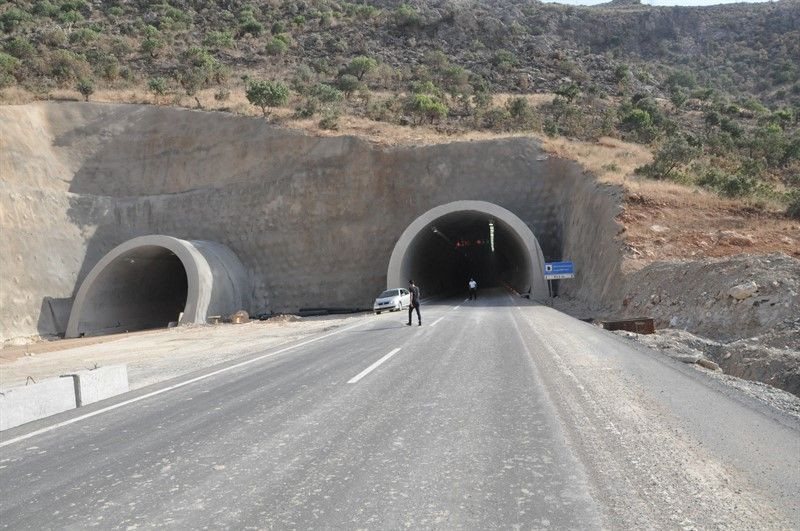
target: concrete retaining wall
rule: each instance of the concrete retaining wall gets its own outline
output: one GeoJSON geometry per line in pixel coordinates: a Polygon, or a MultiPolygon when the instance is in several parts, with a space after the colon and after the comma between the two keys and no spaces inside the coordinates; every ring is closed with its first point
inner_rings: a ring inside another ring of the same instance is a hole
{"type": "Polygon", "coordinates": [[[53,378],[29,385],[4,390],[0,394],[0,430],[4,430],[77,407],[74,382],[72,378],[53,378]]]}

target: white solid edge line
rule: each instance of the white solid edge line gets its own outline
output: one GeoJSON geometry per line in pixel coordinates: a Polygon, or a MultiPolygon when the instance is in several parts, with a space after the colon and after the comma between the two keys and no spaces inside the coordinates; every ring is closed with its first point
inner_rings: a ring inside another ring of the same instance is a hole
{"type": "Polygon", "coordinates": [[[360,373],[351,379],[346,383],[352,384],[357,382],[402,349],[396,348],[375,362],[360,373]]]}
{"type": "Polygon", "coordinates": [[[5,441],[0,442],[0,448],[4,447],[29,438],[81,421],[124,406],[200,381],[225,372],[248,365],[273,356],[313,343],[351,329],[365,323],[356,323],[325,335],[310,339],[255,358],[250,359],[167,387],[79,416],[5,441]]]}

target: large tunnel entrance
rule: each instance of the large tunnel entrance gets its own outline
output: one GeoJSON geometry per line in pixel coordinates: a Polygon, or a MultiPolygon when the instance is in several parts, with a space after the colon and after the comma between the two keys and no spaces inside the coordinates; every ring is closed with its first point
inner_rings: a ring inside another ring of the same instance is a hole
{"type": "Polygon", "coordinates": [[[188,241],[166,236],[155,235],[135,238],[118,246],[101,259],[82,283],[75,298],[65,337],[75,337],[85,334],[98,334],[166,327],[170,322],[191,323],[205,323],[209,315],[224,316],[241,309],[249,310],[249,292],[246,272],[236,256],[226,246],[206,241],[188,241]]]}
{"type": "Polygon", "coordinates": [[[526,224],[511,212],[495,204],[479,201],[459,201],[434,208],[416,219],[402,234],[393,251],[387,274],[387,289],[405,286],[409,279],[414,279],[426,295],[447,294],[465,290],[469,278],[474,278],[483,289],[507,284],[523,294],[529,291],[535,296],[543,296],[547,290],[543,275],[543,256],[537,240],[526,224]]]}

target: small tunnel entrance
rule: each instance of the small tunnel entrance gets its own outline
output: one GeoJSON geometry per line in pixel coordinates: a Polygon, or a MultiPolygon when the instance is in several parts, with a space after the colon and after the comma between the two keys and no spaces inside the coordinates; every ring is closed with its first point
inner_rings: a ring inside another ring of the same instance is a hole
{"type": "Polygon", "coordinates": [[[223,244],[202,240],[185,240],[163,235],[138,236],[117,246],[100,259],[83,280],[75,296],[65,334],[68,338],[86,334],[97,334],[165,327],[171,322],[202,324],[207,322],[209,316],[225,316],[242,309],[250,310],[250,286],[246,271],[236,255],[223,244]]]}
{"type": "Polygon", "coordinates": [[[77,333],[94,334],[140,330],[165,327],[172,321],[177,322],[187,303],[188,283],[186,270],[181,260],[169,249],[157,246],[142,246],[128,251],[117,257],[102,270],[87,293],[77,333]]]}
{"type": "Polygon", "coordinates": [[[393,252],[387,276],[387,289],[406,285],[412,277],[426,295],[444,295],[465,291],[469,278],[474,278],[481,288],[497,287],[507,284],[522,293],[532,292],[539,296],[546,292],[543,276],[543,259],[539,245],[529,228],[511,212],[491,203],[476,201],[460,201],[438,207],[421,216],[411,224],[398,241],[393,252]]]}

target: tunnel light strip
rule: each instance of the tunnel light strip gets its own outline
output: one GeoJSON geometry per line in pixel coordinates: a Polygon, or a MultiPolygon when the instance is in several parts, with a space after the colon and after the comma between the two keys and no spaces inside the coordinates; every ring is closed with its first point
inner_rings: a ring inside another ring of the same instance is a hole
{"type": "Polygon", "coordinates": [[[490,243],[491,251],[494,252],[495,250],[494,238],[494,234],[495,230],[493,220],[489,220],[489,231],[490,243]]]}

